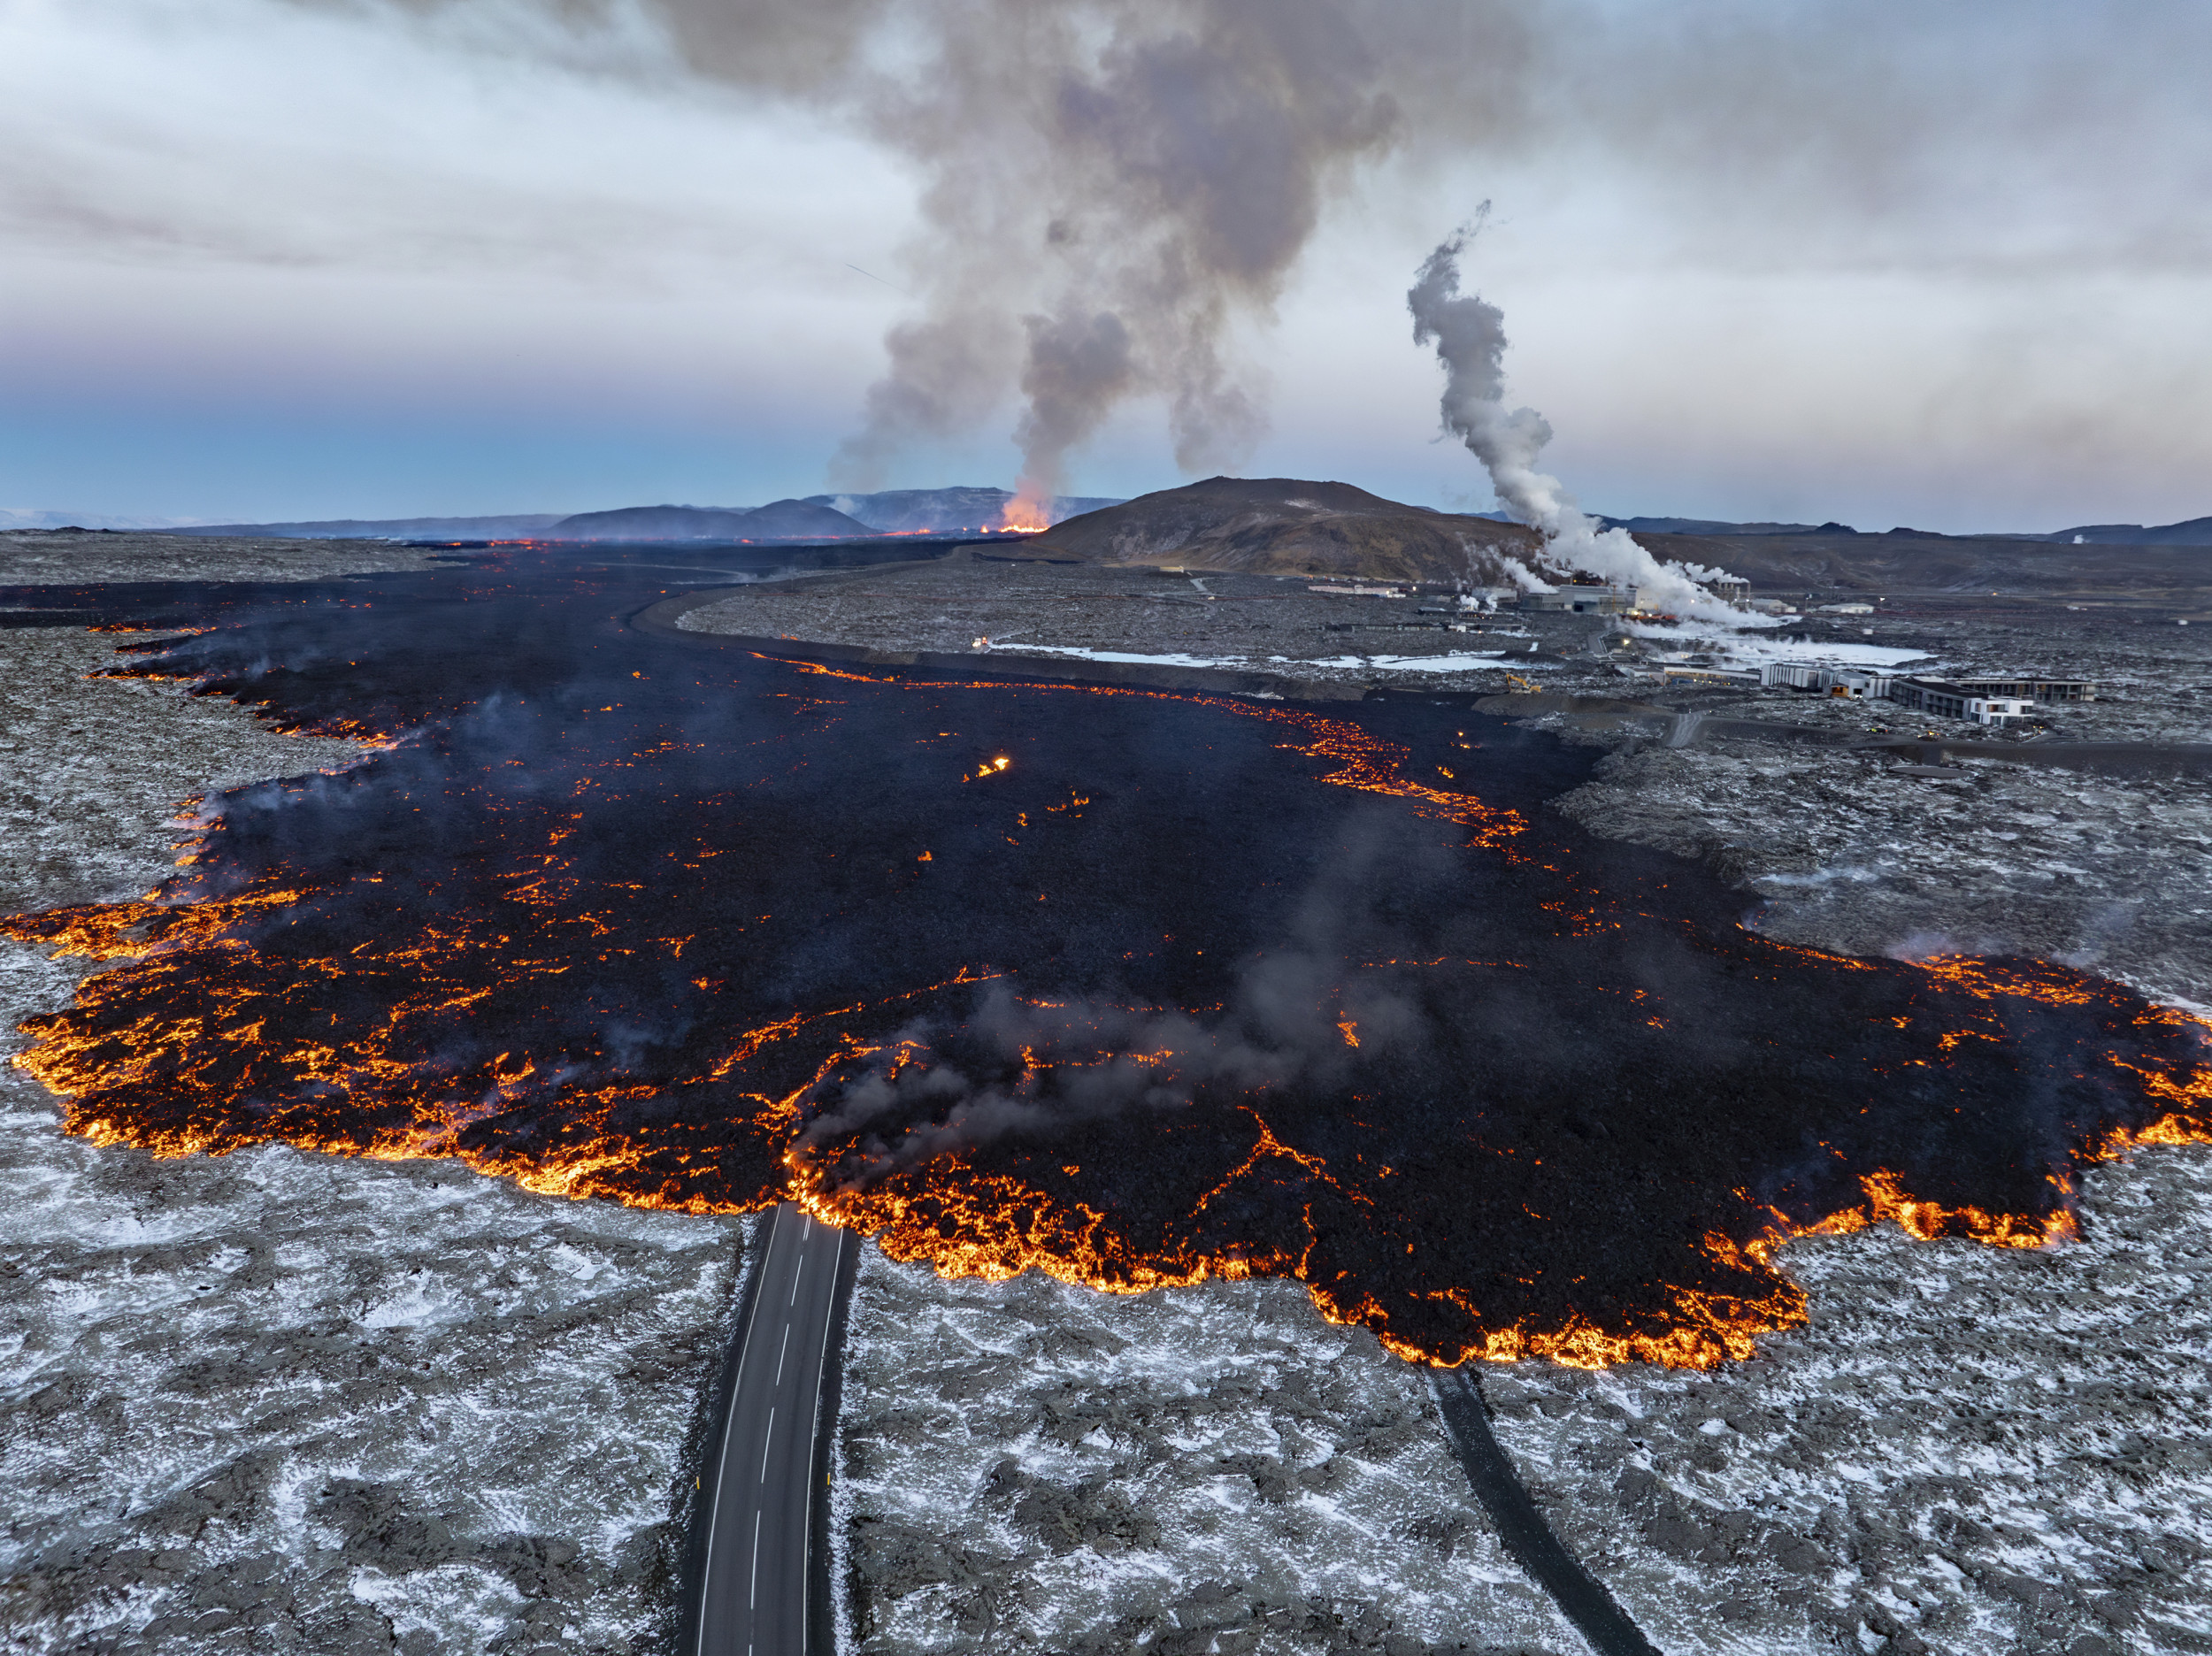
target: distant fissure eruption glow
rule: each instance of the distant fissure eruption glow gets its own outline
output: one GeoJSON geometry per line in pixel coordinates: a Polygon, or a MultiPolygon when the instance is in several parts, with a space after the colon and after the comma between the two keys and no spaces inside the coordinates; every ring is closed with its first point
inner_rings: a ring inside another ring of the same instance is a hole
{"type": "MultiPolygon", "coordinates": [[[[520,577],[481,579],[474,604],[515,602],[511,678],[423,719],[361,718],[396,742],[357,768],[231,796],[165,889],[143,901],[14,916],[0,932],[101,963],[66,1009],[32,1020],[21,1066],[64,1097],[73,1131],[178,1155],[272,1142],[373,1157],[448,1156],[546,1192],[690,1212],[743,1211],[788,1198],[943,1272],[1002,1278],[1032,1269],[1108,1292],[1284,1276],[1408,1359],[1711,1365],[1804,1316],[1804,1296],[1775,1260],[1788,1240],[1894,1221],[1913,1237],[2034,1247],[2070,1236],[2078,1171],[2138,1146],[2212,1139],[2206,1025],[2071,969],[2027,960],[1855,961],[1767,941],[1734,924],[1742,900],[1684,862],[1588,839],[1538,809],[1587,764],[1571,751],[1424,697],[1370,702],[1352,715],[1129,687],[954,682],[750,657],[678,662],[607,643],[603,600],[520,577]]],[[[240,686],[302,728],[344,717],[455,639],[494,636],[503,612],[390,607],[326,679],[230,671],[219,629],[171,663],[240,686]]]]}

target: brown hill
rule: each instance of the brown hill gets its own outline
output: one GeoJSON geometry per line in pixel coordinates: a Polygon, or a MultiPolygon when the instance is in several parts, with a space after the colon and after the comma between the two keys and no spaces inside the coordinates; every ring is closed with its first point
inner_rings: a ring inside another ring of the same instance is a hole
{"type": "Polygon", "coordinates": [[[1466,580],[1478,585],[1507,584],[1506,562],[1525,562],[1540,542],[1533,531],[1486,518],[1448,514],[1385,500],[1343,482],[1216,478],[1070,518],[1026,543],[1040,553],[1118,564],[1145,564],[1285,575],[1348,577],[1396,580],[1466,580]]]}

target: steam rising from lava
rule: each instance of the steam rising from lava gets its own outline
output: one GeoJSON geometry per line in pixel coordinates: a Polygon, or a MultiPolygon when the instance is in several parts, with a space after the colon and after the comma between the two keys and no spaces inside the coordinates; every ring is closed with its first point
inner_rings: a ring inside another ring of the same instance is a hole
{"type": "Polygon", "coordinates": [[[1432,342],[1448,378],[1441,399],[1441,421],[1484,464],[1502,504],[1514,518],[1544,534],[1546,557],[1565,567],[1603,577],[1609,582],[1649,589],[1666,610],[1730,622],[1743,618],[1696,585],[1720,571],[1672,563],[1662,564],[1621,528],[1604,529],[1578,506],[1559,479],[1537,469],[1538,456],[1554,434],[1548,423],[1532,408],[1505,409],[1502,361],[1507,344],[1501,310],[1477,295],[1460,293],[1459,259],[1480,222],[1451,234],[1430,254],[1408,296],[1417,345],[1432,342]]]}
{"type": "Polygon", "coordinates": [[[1210,1024],[1174,1008],[1130,1008],[1088,1000],[1025,1002],[999,982],[962,1025],[918,1021],[825,1078],[810,1101],[810,1116],[792,1153],[801,1164],[828,1157],[814,1176],[855,1188],[946,1154],[983,1149],[1006,1140],[1056,1141],[1127,1110],[1167,1111],[1256,1098],[1293,1086],[1333,1090],[1347,1080],[1351,1051],[1365,1046],[1371,1058],[1416,1020],[1396,999],[1358,985],[1348,1000],[1330,988],[1327,963],[1294,954],[1248,963],[1240,972],[1230,1011],[1210,1024]],[[1316,1013],[1340,1001],[1338,1020],[1316,1013]]]}

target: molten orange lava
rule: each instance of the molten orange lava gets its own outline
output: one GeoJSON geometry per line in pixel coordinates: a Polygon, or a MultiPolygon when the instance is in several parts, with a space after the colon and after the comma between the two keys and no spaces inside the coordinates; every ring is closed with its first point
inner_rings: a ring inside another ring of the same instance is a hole
{"type": "MultiPolygon", "coordinates": [[[[1527,828],[1526,819],[1512,809],[1488,807],[1472,794],[1433,788],[1406,778],[1407,750],[1353,724],[1302,710],[1222,697],[1102,686],[989,680],[960,681],[900,680],[794,658],[775,657],[755,652],[758,659],[775,661],[809,674],[874,685],[904,682],[916,688],[947,688],[1136,698],[1201,705],[1238,716],[1290,725],[1305,738],[1280,744],[1284,748],[1333,762],[1339,768],[1319,778],[1327,784],[1404,799],[1422,816],[1448,821],[1476,831],[1467,846],[1500,848],[1527,828]]],[[[990,770],[1003,769],[1004,761],[993,761],[990,770]]]]}
{"type": "Polygon", "coordinates": [[[1025,480],[1019,487],[1014,497],[1008,501],[1002,510],[1000,527],[1008,532],[1025,533],[1041,533],[1051,525],[1048,497],[1040,486],[1025,480]]]}
{"type": "MultiPolygon", "coordinates": [[[[570,971],[522,926],[512,936],[480,914],[365,941],[355,955],[312,964],[330,982],[379,972],[398,985],[377,1027],[273,1051],[266,1007],[223,968],[254,953],[244,927],[317,895],[273,881],[219,898],[81,907],[0,919],[0,934],[123,968],[87,978],[73,1011],[29,1022],[34,1043],[13,1062],[70,1102],[67,1126],[97,1143],[142,1145],[166,1156],[238,1147],[246,1138],[150,1130],[113,1106],[96,1115],[81,1101],[155,1079],[218,1092],[234,1072],[280,1077],[268,1094],[304,1100],[253,1131],[306,1148],[388,1159],[449,1157],[541,1192],[693,1213],[744,1210],[792,1199],[826,1222],[872,1232],[892,1259],[928,1262],[943,1276],[1004,1280],[1029,1269],[1110,1293],[1273,1276],[1301,1281],[1330,1321],[1363,1325],[1402,1358],[1442,1365],[1540,1358],[1578,1368],[1638,1361],[1701,1369],[1754,1355],[1757,1337],[1805,1321],[1806,1296],[1774,1257],[1796,1238],[1848,1235],[1889,1221],[1916,1239],[1958,1238],[2005,1248],[2048,1246],[2077,1234],[2072,1213],[2006,1214],[1916,1197],[1895,1171],[1866,1173],[1855,1204],[1806,1224],[1782,1216],[1747,1243],[1708,1232],[1701,1249],[1740,1293],[1676,1286],[1633,1327],[1603,1327],[1581,1312],[1495,1326],[1469,1289],[1441,1286],[1414,1297],[1455,1307],[1477,1331],[1458,1344],[1416,1344],[1371,1292],[1318,1262],[1330,1212],[1373,1211],[1370,1169],[1334,1165],[1243,1102],[1252,1135],[1186,1217],[1191,1226],[1234,1189],[1302,1182],[1303,1246],[1206,1245],[1179,1230],[1133,1243],[1115,1213],[954,1151],[856,1187],[801,1143],[810,1099],[834,1069],[882,1051],[841,1025],[997,976],[977,968],[872,1003],[801,1013],[724,1038],[681,1085],[750,1086],[743,1068],[767,1048],[810,1035],[813,1078],[787,1092],[741,1092],[755,1131],[780,1154],[783,1184],[735,1199],[714,1193],[718,1146],[695,1127],[618,1128],[617,1109],[668,1088],[668,1081],[566,1091],[528,1052],[501,1052],[468,1092],[400,1056],[420,1020],[468,1008],[504,986],[570,971]],[[463,1135],[488,1115],[526,1096],[559,1096],[565,1123],[546,1139],[484,1149],[463,1135]],[[190,1016],[163,1014],[165,984],[193,986],[190,1016]]],[[[1127,688],[986,682],[967,687],[1033,694],[1143,696],[1204,705],[1276,725],[1287,749],[1320,762],[1316,781],[1401,799],[1419,814],[1471,831],[1472,843],[1507,851],[1528,826],[1519,814],[1408,778],[1408,751],[1352,724],[1299,709],[1127,688]]],[[[2109,1053],[2084,1058],[2119,1068],[2161,1113],[2137,1128],[2115,1130],[2076,1156],[2085,1165],[2142,1146],[2212,1143],[2212,1064],[2178,1060],[2131,1062],[2109,1053]]],[[[2078,1006],[2094,997],[2080,979],[2032,964],[1942,956],[1922,964],[1931,980],[1993,1006],[2008,998],[2078,1006]]],[[[572,925],[600,938],[613,928],[583,908],[557,847],[574,829],[562,828],[505,893],[541,928],[572,925]]],[[[2170,1032],[2212,1032],[2207,1020],[2155,1007],[2139,1021],[2170,1032]]],[[[1385,964],[1526,970],[1519,962],[1442,959],[1385,964]]],[[[1361,1046],[1356,1021],[1329,1014],[1348,1050],[1361,1046]]],[[[791,663],[813,675],[884,683],[810,663],[791,663]]],[[[966,780],[1003,773],[1010,761],[997,756],[966,780]]],[[[1115,1062],[1157,1063],[1157,1054],[1118,1052],[1115,1062]]],[[[1943,1052],[1985,1032],[1947,1031],[1943,1052]]],[[[688,939],[660,939],[679,958],[688,939]]],[[[1030,1078],[1047,1062],[1025,1052],[1030,1078]]]]}

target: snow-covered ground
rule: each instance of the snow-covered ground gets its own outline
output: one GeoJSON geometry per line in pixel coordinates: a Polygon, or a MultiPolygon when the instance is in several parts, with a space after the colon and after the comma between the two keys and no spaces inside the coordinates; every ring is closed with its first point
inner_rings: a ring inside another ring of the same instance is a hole
{"type": "MultiPolygon", "coordinates": [[[[96,1147],[60,1132],[54,1100],[19,1071],[0,1066],[0,1647],[16,1651],[465,1652],[540,1647],[616,1652],[656,1648],[673,1606],[674,1518],[689,1490],[683,1458],[727,1331],[744,1224],[544,1199],[449,1166],[329,1159],[273,1147],[211,1161],[96,1147]]],[[[209,787],[352,762],[351,744],[270,735],[234,705],[135,680],[86,679],[111,659],[115,638],[46,628],[0,632],[0,908],[140,895],[168,869],[176,806],[209,787]]],[[[66,1004],[80,965],[0,940],[0,1057],[19,1048],[21,1017],[66,1004]]],[[[323,574],[348,566],[343,548],[324,548],[323,574]]]]}
{"type": "Polygon", "coordinates": [[[1066,656],[1112,663],[1184,667],[1240,668],[1250,664],[1243,656],[1204,656],[1176,652],[1148,653],[1095,649],[1083,647],[1056,646],[1023,640],[1002,643],[993,641],[994,654],[1003,655],[1035,654],[1066,656]]]}
{"type": "Polygon", "coordinates": [[[839,1440],[843,1575],[851,1590],[849,1648],[859,1652],[1145,1652],[1581,1650],[1581,1641],[1500,1548],[1448,1447],[1423,1372],[1385,1354],[1370,1334],[1323,1322],[1303,1290],[1289,1284],[1210,1284],[1133,1299],[1103,1296],[1033,1275],[1003,1284],[941,1281],[922,1267],[893,1264],[872,1247],[864,1256],[851,1323],[839,1440]]]}
{"type": "MultiPolygon", "coordinates": [[[[1724,737],[1674,748],[1647,736],[1596,736],[1612,747],[1592,781],[1555,803],[1592,831],[1709,861],[1764,900],[1758,929],[1784,939],[1854,954],[2024,953],[2086,967],[2165,1000],[2212,1004],[2212,780],[2200,771],[2155,764],[2101,771],[1967,757],[1950,763],[1957,776],[1913,774],[1882,753],[1724,737]]],[[[2106,701],[2052,709],[2053,740],[2200,741],[2212,738],[2196,687],[2212,664],[2210,650],[2196,660],[2133,663],[2131,684],[2105,683],[2106,701]]],[[[1893,704],[1768,694],[1716,705],[1712,717],[1775,721],[1838,732],[1921,729],[1893,704]]],[[[1538,721],[1577,735],[1575,715],[1552,715],[1538,721]]],[[[1942,722],[1985,741],[1994,732],[1942,722]]]]}
{"type": "Polygon", "coordinates": [[[2156,1148],[2085,1179],[2081,1241],[2046,1252],[1911,1241],[1895,1229],[1794,1244],[1779,1256],[1811,1292],[1811,1325],[1766,1341],[1761,1359],[1709,1375],[1631,1368],[1592,1375],[1533,1365],[1485,1376],[1500,1438],[1560,1532],[1663,1650],[1742,1652],[1833,1649],[1974,1655],[2201,1652],[2212,1644],[2212,1153],[2156,1148]]]}
{"type": "MultiPolygon", "coordinates": [[[[1349,656],[1317,659],[1302,664],[1317,668],[1401,672],[1455,673],[1484,670],[1505,671],[1544,666],[1537,663],[1525,663],[1509,657],[1498,650],[1413,656],[1382,655],[1369,656],[1349,656]]],[[[1288,659],[1278,657],[1270,660],[1283,661],[1288,659]]]]}
{"type": "MultiPolygon", "coordinates": [[[[1503,657],[1502,650],[1407,656],[1388,655],[1299,658],[1271,655],[1264,659],[1269,665],[1345,671],[1457,673],[1482,670],[1507,670],[1541,663],[1525,663],[1503,657]]],[[[1200,656],[1179,653],[1155,654],[1046,645],[1024,640],[993,646],[993,654],[1003,656],[1039,655],[1065,656],[1113,663],[1175,667],[1245,668],[1254,663],[1244,656],[1200,656]]]]}

